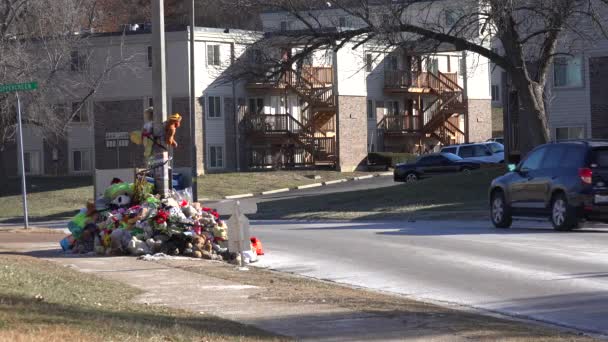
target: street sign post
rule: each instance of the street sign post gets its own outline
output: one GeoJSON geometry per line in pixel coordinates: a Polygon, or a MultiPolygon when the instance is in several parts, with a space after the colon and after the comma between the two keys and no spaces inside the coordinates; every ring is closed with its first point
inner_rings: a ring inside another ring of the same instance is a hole
{"type": "Polygon", "coordinates": [[[37,82],[27,82],[29,83],[8,84],[0,85],[0,93],[16,92],[15,93],[17,100],[17,118],[19,141],[19,150],[21,165],[22,187],[23,206],[24,216],[24,222],[25,230],[29,228],[28,208],[27,204],[26,181],[24,155],[23,140],[23,132],[21,110],[21,105],[19,95],[19,91],[29,91],[36,90],[38,86],[37,82]]]}

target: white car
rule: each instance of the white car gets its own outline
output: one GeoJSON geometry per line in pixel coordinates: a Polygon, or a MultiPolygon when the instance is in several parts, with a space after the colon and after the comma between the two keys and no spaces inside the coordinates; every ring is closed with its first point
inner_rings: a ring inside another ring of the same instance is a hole
{"type": "Polygon", "coordinates": [[[487,163],[504,163],[504,147],[502,144],[495,142],[485,142],[483,143],[476,143],[456,145],[446,146],[441,149],[441,153],[452,153],[457,155],[466,160],[472,160],[487,163]]]}

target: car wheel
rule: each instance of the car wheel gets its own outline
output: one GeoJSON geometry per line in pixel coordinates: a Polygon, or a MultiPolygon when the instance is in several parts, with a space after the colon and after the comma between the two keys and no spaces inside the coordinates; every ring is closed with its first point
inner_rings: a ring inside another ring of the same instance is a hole
{"type": "Polygon", "coordinates": [[[492,222],[496,228],[509,228],[512,223],[512,219],[510,207],[506,203],[505,197],[503,192],[499,190],[494,191],[491,197],[491,218],[492,222]]]}
{"type": "Polygon", "coordinates": [[[408,183],[412,183],[418,181],[419,178],[417,174],[413,173],[407,173],[405,177],[405,182],[408,183]]]}
{"type": "Polygon", "coordinates": [[[565,195],[563,194],[558,194],[554,196],[551,205],[551,221],[555,230],[562,231],[569,231],[578,228],[580,221],[576,213],[576,209],[570,206],[565,195]]]}

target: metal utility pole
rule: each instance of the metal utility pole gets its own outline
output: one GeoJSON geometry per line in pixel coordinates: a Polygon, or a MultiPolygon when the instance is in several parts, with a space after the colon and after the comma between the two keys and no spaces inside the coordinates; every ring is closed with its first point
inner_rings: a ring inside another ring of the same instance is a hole
{"type": "Polygon", "coordinates": [[[198,201],[198,190],[197,185],[198,169],[197,150],[196,129],[201,129],[196,127],[196,97],[195,58],[195,0],[191,0],[190,13],[189,12],[190,20],[189,36],[190,46],[190,64],[189,62],[190,69],[189,73],[190,87],[190,134],[191,152],[192,194],[194,202],[198,201]]]}
{"type": "MultiPolygon", "coordinates": [[[[166,61],[164,11],[164,0],[152,0],[152,46],[153,64],[152,68],[153,88],[154,118],[154,135],[161,136],[164,131],[164,123],[167,118],[166,75],[166,61]]],[[[154,170],[154,175],[156,191],[164,198],[168,196],[170,191],[169,178],[168,151],[155,145],[154,152],[155,165],[159,165],[154,170]]],[[[160,143],[164,145],[164,140],[160,143]]]]}
{"type": "Polygon", "coordinates": [[[18,92],[15,92],[17,103],[18,109],[17,113],[18,117],[19,145],[21,165],[22,187],[23,204],[24,220],[24,225],[25,229],[29,229],[28,207],[27,203],[26,184],[26,177],[24,159],[23,131],[22,123],[21,110],[21,104],[18,92]]]}

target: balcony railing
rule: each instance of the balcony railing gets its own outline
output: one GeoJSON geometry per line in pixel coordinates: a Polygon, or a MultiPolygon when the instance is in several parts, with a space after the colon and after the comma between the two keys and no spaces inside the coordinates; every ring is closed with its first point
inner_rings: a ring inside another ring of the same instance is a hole
{"type": "Polygon", "coordinates": [[[384,82],[385,88],[431,88],[441,90],[452,90],[458,88],[458,77],[457,73],[437,73],[437,74],[426,72],[403,70],[385,70],[385,77],[384,82]]]}
{"type": "Polygon", "coordinates": [[[388,115],[390,116],[385,116],[380,125],[380,128],[384,129],[386,133],[387,132],[408,132],[419,131],[422,126],[420,120],[420,116],[400,115],[388,115]]]}
{"type": "Polygon", "coordinates": [[[252,77],[249,81],[250,84],[260,84],[273,85],[277,84],[283,86],[287,84],[292,85],[299,85],[301,80],[316,88],[321,88],[333,84],[333,67],[323,67],[303,66],[301,72],[299,72],[294,68],[289,68],[286,70],[281,70],[280,66],[276,65],[273,65],[262,75],[252,77]]]}

